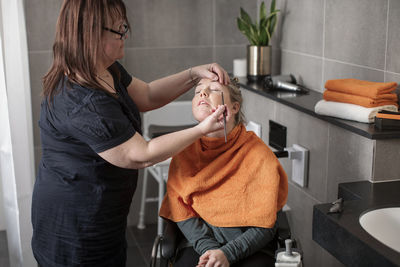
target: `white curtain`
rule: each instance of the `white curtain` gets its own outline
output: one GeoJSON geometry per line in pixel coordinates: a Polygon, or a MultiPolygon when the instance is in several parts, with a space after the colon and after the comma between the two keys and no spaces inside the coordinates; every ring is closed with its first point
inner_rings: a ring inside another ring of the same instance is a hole
{"type": "Polygon", "coordinates": [[[11,267],[23,266],[30,267],[37,265],[33,257],[30,244],[32,233],[30,214],[32,192],[34,177],[34,164],[31,95],[30,89],[28,55],[23,0],[0,0],[0,47],[0,176],[2,183],[2,190],[4,218],[7,235],[10,264],[11,267]]]}

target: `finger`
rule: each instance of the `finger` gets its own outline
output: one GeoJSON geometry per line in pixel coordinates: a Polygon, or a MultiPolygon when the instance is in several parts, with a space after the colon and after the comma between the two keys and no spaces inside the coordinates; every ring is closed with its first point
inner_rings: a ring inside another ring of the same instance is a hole
{"type": "Polygon", "coordinates": [[[206,267],[213,267],[215,262],[215,259],[210,259],[205,266],[206,267]]]}
{"type": "Polygon", "coordinates": [[[226,104],[222,105],[219,106],[223,107],[223,110],[221,114],[218,118],[219,121],[223,120],[224,116],[225,116],[227,120],[229,119],[228,114],[228,109],[226,105],[226,104]]]}
{"type": "Polygon", "coordinates": [[[215,75],[216,73],[218,77],[218,81],[222,84],[225,84],[225,71],[217,64],[212,64],[212,66],[211,71],[215,73],[215,75]]]}
{"type": "Polygon", "coordinates": [[[227,84],[229,80],[229,76],[228,74],[219,64],[215,63],[213,68],[212,71],[217,74],[219,78],[219,82],[222,84],[226,85],[227,84]]]}
{"type": "Polygon", "coordinates": [[[210,64],[208,68],[206,69],[208,70],[206,74],[205,74],[207,79],[208,78],[214,81],[220,80],[219,79],[219,73],[215,71],[214,66],[214,64],[210,64]]]}
{"type": "Polygon", "coordinates": [[[224,84],[226,85],[230,84],[230,78],[227,72],[225,70],[224,74],[225,78],[224,76],[225,82],[224,84]]]}
{"type": "Polygon", "coordinates": [[[205,263],[208,259],[208,255],[204,254],[199,258],[199,265],[201,263],[205,263]]]}
{"type": "Polygon", "coordinates": [[[198,265],[205,265],[207,263],[207,259],[199,259],[198,265]]]}

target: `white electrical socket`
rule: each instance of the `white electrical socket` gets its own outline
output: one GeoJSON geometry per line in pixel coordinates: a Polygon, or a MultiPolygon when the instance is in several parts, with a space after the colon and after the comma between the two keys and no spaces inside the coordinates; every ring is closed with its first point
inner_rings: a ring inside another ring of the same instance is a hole
{"type": "Polygon", "coordinates": [[[292,181],[302,187],[307,187],[308,179],[308,166],[309,150],[299,145],[295,144],[292,145],[294,146],[287,148],[284,150],[288,151],[289,157],[292,161],[292,181]]]}

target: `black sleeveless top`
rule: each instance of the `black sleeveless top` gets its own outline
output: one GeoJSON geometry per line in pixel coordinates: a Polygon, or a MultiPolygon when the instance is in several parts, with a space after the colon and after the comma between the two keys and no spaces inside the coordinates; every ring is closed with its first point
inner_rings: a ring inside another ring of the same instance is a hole
{"type": "Polygon", "coordinates": [[[74,266],[125,266],[126,254],[125,230],[127,218],[133,194],[136,189],[138,170],[120,168],[103,160],[98,153],[114,147],[130,139],[141,127],[140,114],[136,105],[129,96],[126,88],[133,79],[117,61],[111,69],[118,69],[120,74],[112,73],[118,95],[117,99],[103,91],[82,87],[68,82],[67,78],[60,82],[54,100],[50,106],[47,98],[42,101],[39,124],[41,133],[42,157],[33,193],[32,206],[32,219],[33,229],[32,248],[35,257],[41,267],[74,266]]]}

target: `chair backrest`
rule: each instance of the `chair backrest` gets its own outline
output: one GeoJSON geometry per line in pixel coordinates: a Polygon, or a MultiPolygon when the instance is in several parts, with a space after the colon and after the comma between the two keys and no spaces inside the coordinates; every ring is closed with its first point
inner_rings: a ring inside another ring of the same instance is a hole
{"type": "Polygon", "coordinates": [[[143,132],[143,136],[150,140],[149,131],[150,126],[159,126],[163,127],[180,126],[187,126],[197,124],[197,123],[192,114],[192,101],[174,101],[158,109],[153,110],[143,113],[142,120],[143,132]]]}

